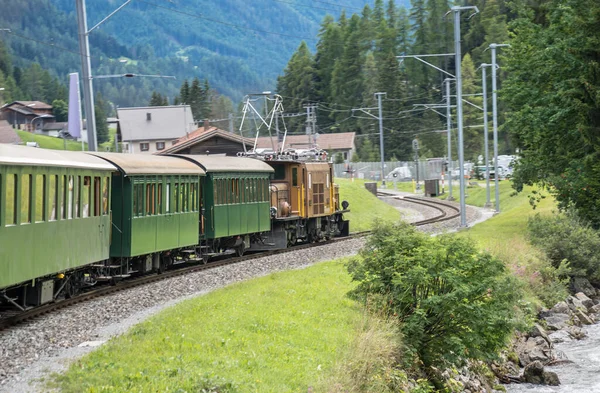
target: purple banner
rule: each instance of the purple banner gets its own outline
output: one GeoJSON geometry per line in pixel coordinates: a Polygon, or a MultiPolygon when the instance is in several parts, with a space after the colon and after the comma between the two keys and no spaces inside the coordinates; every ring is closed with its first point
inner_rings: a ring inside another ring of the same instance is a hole
{"type": "Polygon", "coordinates": [[[68,75],[70,80],[69,89],[68,118],[68,131],[71,136],[77,138],[81,137],[82,122],[81,121],[81,107],[80,98],[78,73],[72,73],[68,75]]]}

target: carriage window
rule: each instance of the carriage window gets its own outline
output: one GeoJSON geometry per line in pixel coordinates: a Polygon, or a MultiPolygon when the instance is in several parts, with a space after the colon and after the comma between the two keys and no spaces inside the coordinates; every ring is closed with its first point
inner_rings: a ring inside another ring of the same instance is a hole
{"type": "Polygon", "coordinates": [[[83,204],[82,209],[82,214],[83,218],[90,217],[91,197],[91,177],[86,175],[83,179],[82,200],[83,204]]]}
{"type": "Polygon", "coordinates": [[[162,194],[163,184],[161,183],[160,182],[157,186],[157,194],[156,198],[157,204],[157,209],[156,213],[158,214],[162,214],[164,213],[163,209],[162,198],[162,194]]]}
{"type": "Polygon", "coordinates": [[[94,216],[99,216],[100,214],[100,209],[101,203],[100,199],[101,191],[101,181],[100,177],[94,177],[94,216]]]}
{"type": "Polygon", "coordinates": [[[171,213],[171,187],[170,183],[166,183],[165,203],[166,205],[166,213],[171,213]]]}
{"type": "Polygon", "coordinates": [[[17,175],[13,174],[8,174],[6,180],[6,190],[5,225],[16,225],[16,216],[17,195],[16,191],[17,187],[17,175]]]}
{"type": "Polygon", "coordinates": [[[58,189],[58,175],[54,175],[50,177],[49,192],[50,196],[49,200],[50,212],[50,216],[49,221],[56,221],[57,217],[57,211],[58,189]]]}
{"type": "Polygon", "coordinates": [[[146,184],[146,215],[154,215],[155,211],[155,201],[154,188],[154,184],[146,184]]]}
{"type": "Polygon", "coordinates": [[[191,207],[191,211],[197,211],[198,209],[198,201],[197,188],[197,184],[195,183],[191,183],[191,196],[192,200],[191,207]]]}
{"type": "Polygon", "coordinates": [[[240,179],[239,182],[240,192],[240,203],[245,203],[245,189],[244,187],[245,179],[240,179]]]}
{"type": "Polygon", "coordinates": [[[74,217],[77,218],[81,218],[81,176],[75,176],[74,179],[74,194],[75,198],[74,205],[74,217]]]}
{"type": "Polygon", "coordinates": [[[173,202],[174,212],[176,213],[180,212],[180,197],[179,184],[177,183],[174,184],[173,197],[173,202]]]}
{"type": "Polygon", "coordinates": [[[110,179],[109,177],[105,177],[103,181],[102,194],[102,214],[104,215],[108,215],[109,211],[109,183],[110,179]]]}
{"type": "Polygon", "coordinates": [[[180,187],[181,187],[181,196],[180,194],[181,202],[181,212],[187,212],[188,210],[188,183],[182,183],[180,187]]]}
{"type": "Polygon", "coordinates": [[[67,210],[66,205],[68,198],[68,177],[65,175],[62,176],[61,193],[62,198],[61,201],[61,219],[64,219],[63,220],[67,218],[67,210]]]}
{"type": "Polygon", "coordinates": [[[45,187],[46,183],[46,175],[36,175],[36,205],[35,222],[43,222],[46,217],[46,191],[45,187]]]}
{"type": "Polygon", "coordinates": [[[23,224],[27,223],[31,223],[31,198],[32,200],[31,185],[32,175],[22,175],[21,194],[21,214],[20,223],[23,224]]]}
{"type": "Polygon", "coordinates": [[[67,200],[67,218],[72,220],[73,216],[74,194],[74,181],[73,176],[68,176],[67,179],[68,179],[67,200]]]}

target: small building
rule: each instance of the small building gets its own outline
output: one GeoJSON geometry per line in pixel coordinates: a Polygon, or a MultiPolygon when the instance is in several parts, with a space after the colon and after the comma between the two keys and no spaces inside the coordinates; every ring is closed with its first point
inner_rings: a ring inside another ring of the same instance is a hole
{"type": "Polygon", "coordinates": [[[55,137],[61,137],[68,133],[68,122],[49,122],[51,123],[46,123],[42,125],[41,129],[34,131],[38,134],[55,137]]]}
{"type": "Polygon", "coordinates": [[[191,108],[187,105],[179,105],[175,106],[140,107],[130,108],[117,108],[118,125],[117,132],[120,136],[124,153],[146,154],[159,153],[176,143],[178,139],[190,133],[195,128],[191,108]]]}
{"type": "Polygon", "coordinates": [[[21,140],[15,129],[5,120],[0,120],[0,143],[5,144],[20,144],[21,140]]]}
{"type": "Polygon", "coordinates": [[[55,118],[53,114],[53,106],[40,101],[15,101],[5,105],[0,108],[1,116],[5,120],[15,128],[27,130],[27,131],[31,132],[42,129],[43,125],[50,122],[54,122],[55,118]]]}
{"type": "Polygon", "coordinates": [[[184,136],[176,141],[173,145],[158,154],[205,154],[216,155],[235,156],[240,152],[244,152],[244,142],[248,150],[252,148],[254,144],[254,139],[248,138],[243,138],[238,135],[218,128],[210,125],[206,120],[204,126],[199,128],[188,135],[184,136]]]}
{"type": "MultiPolygon", "coordinates": [[[[355,132],[348,132],[344,133],[316,134],[316,146],[326,151],[333,157],[337,154],[342,154],[343,160],[350,161],[356,149],[355,144],[355,132]]],[[[288,135],[285,140],[285,148],[302,149],[311,149],[311,144],[309,140],[309,135],[288,135]]],[[[258,137],[257,148],[264,149],[272,149],[273,145],[277,148],[277,141],[276,137],[258,137]]]]}

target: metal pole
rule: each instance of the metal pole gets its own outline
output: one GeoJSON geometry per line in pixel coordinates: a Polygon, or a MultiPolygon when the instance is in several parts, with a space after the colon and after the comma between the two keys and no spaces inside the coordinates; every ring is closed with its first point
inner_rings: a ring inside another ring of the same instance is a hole
{"type": "Polygon", "coordinates": [[[447,135],[448,164],[447,176],[449,187],[449,195],[447,200],[451,201],[455,200],[452,194],[452,177],[451,175],[453,167],[452,160],[451,132],[452,123],[451,118],[451,106],[450,87],[450,83],[451,79],[445,79],[446,85],[446,101],[447,135]]]}
{"type": "Polygon", "coordinates": [[[385,95],[386,93],[379,92],[374,94],[378,98],[378,103],[379,117],[378,115],[379,124],[380,142],[381,170],[382,188],[386,187],[385,181],[384,162],[384,148],[383,127],[382,104],[382,95],[385,95]]]}
{"type": "Polygon", "coordinates": [[[482,81],[483,101],[484,123],[484,148],[486,175],[486,203],[483,207],[491,208],[490,192],[489,169],[489,152],[488,129],[488,118],[487,101],[486,68],[490,64],[481,64],[482,72],[482,81]]]}
{"type": "Polygon", "coordinates": [[[496,212],[499,213],[500,211],[499,184],[498,159],[498,146],[497,123],[497,96],[496,73],[496,52],[497,44],[490,44],[492,63],[492,94],[493,116],[493,133],[494,155],[495,184],[495,199],[496,212]]]}
{"type": "Polygon", "coordinates": [[[456,89],[457,101],[456,105],[457,109],[458,147],[459,169],[460,203],[460,227],[467,227],[466,216],[465,185],[464,170],[464,156],[463,133],[462,93],[461,57],[460,28],[460,15],[461,7],[452,7],[454,14],[454,27],[455,49],[455,59],[456,89]]]}
{"type": "Polygon", "coordinates": [[[82,66],[82,73],[84,106],[86,117],[86,126],[88,138],[88,151],[97,151],[96,127],[95,118],[93,90],[92,81],[91,66],[86,15],[85,0],[76,0],[76,6],[78,27],[79,43],[79,49],[82,66]]]}
{"type": "Polygon", "coordinates": [[[229,124],[229,132],[233,134],[234,132],[233,114],[231,113],[230,112],[228,116],[229,124]]]}

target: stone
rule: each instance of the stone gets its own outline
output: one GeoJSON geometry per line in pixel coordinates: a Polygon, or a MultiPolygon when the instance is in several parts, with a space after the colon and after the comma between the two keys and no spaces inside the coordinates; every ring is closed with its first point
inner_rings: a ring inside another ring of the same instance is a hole
{"type": "Polygon", "coordinates": [[[542,384],[544,380],[543,377],[544,369],[543,364],[539,361],[534,361],[527,365],[524,370],[522,378],[524,382],[535,384],[542,384]]]}
{"type": "Polygon", "coordinates": [[[547,333],[544,328],[540,325],[536,323],[531,330],[529,334],[530,337],[540,337],[546,340],[546,341],[551,347],[551,341],[548,336],[547,333]]]}
{"type": "Polygon", "coordinates": [[[543,379],[543,383],[546,385],[554,386],[558,386],[560,385],[560,381],[557,374],[555,372],[549,371],[543,371],[542,377],[543,379]]]}
{"type": "Polygon", "coordinates": [[[568,314],[562,313],[557,313],[545,318],[545,319],[547,326],[549,330],[560,330],[566,327],[570,317],[568,314]]]}
{"type": "Polygon", "coordinates": [[[575,314],[581,323],[585,325],[592,325],[594,322],[590,317],[581,310],[577,310],[576,312],[575,310],[575,314]]]}
{"type": "Polygon", "coordinates": [[[579,292],[575,294],[575,297],[581,301],[584,307],[586,307],[586,309],[589,309],[593,307],[594,306],[594,302],[587,296],[582,292],[579,292]]]}
{"type": "Polygon", "coordinates": [[[520,364],[525,367],[532,362],[539,361],[546,363],[552,359],[552,351],[550,347],[549,341],[541,337],[529,337],[527,341],[517,344],[516,351],[518,355],[520,364]]]}
{"type": "Polygon", "coordinates": [[[549,334],[549,339],[554,343],[559,343],[572,341],[572,338],[567,331],[563,330],[558,330],[549,334]]]}
{"type": "Polygon", "coordinates": [[[596,304],[590,308],[589,311],[592,313],[596,314],[600,313],[600,304],[596,304]]]}
{"type": "Polygon", "coordinates": [[[564,301],[557,303],[550,311],[551,313],[558,314],[568,314],[569,312],[569,308],[568,304],[564,301]]]}
{"type": "Polygon", "coordinates": [[[577,340],[581,340],[587,336],[586,332],[582,329],[578,327],[574,326],[572,326],[567,329],[567,333],[573,338],[577,340]]]}
{"type": "Polygon", "coordinates": [[[567,299],[567,304],[569,305],[569,309],[572,311],[574,311],[578,309],[579,308],[583,308],[585,307],[581,301],[577,298],[573,296],[569,296],[567,299]]]}
{"type": "Polygon", "coordinates": [[[586,278],[580,277],[576,277],[572,279],[570,284],[571,288],[575,293],[580,292],[584,293],[587,297],[593,297],[597,294],[596,290],[586,278]]]}

